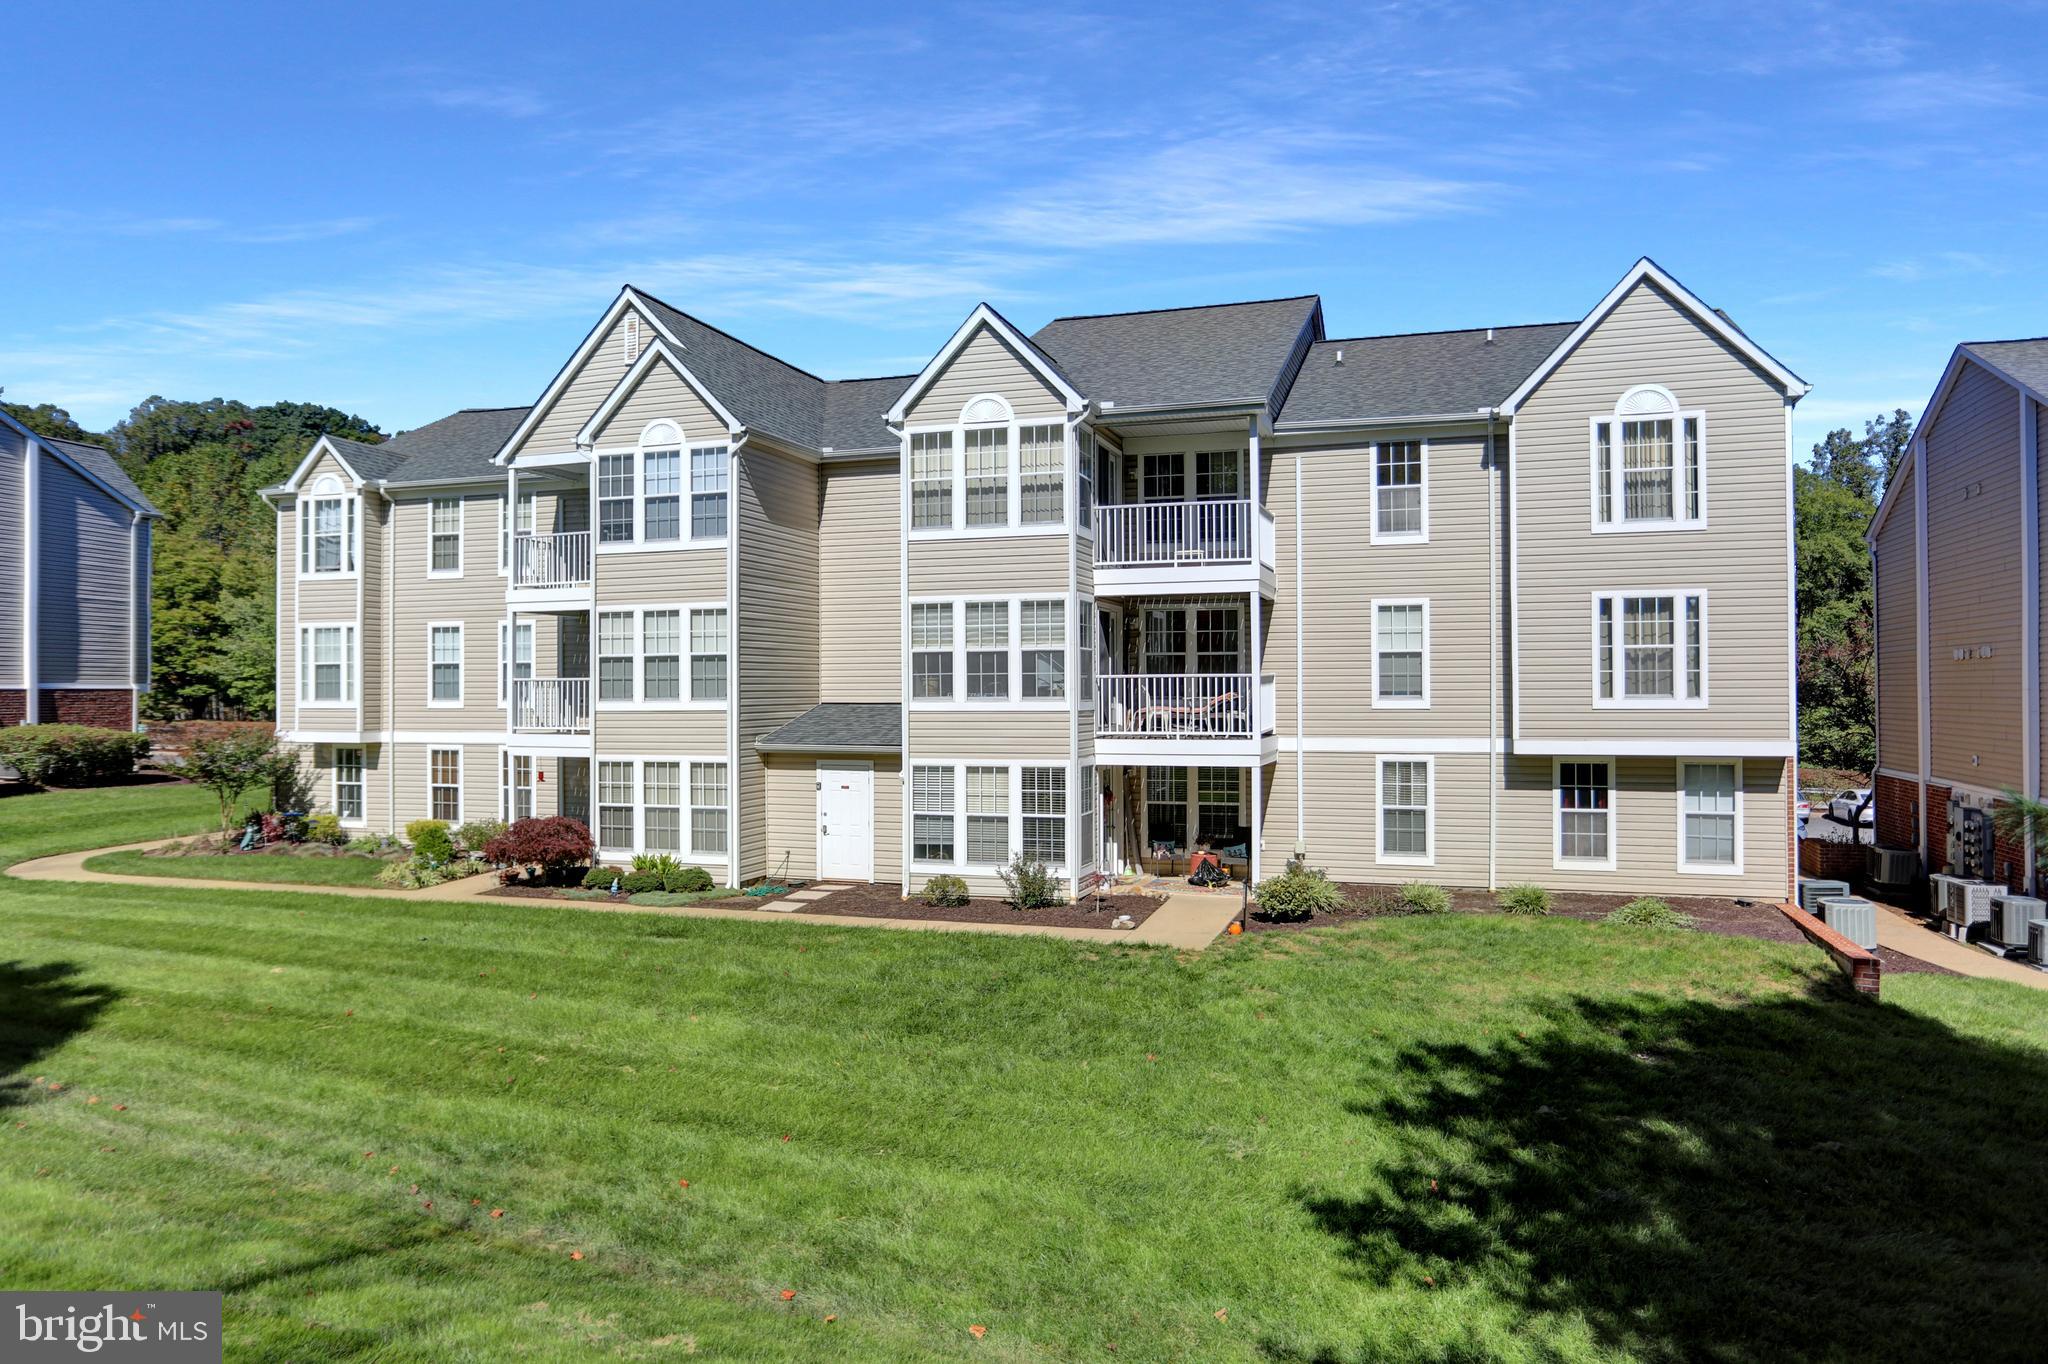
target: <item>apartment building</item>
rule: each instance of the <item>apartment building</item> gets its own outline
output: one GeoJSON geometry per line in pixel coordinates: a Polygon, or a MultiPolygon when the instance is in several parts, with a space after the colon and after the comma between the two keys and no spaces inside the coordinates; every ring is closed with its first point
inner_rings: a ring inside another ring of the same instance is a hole
{"type": "Polygon", "coordinates": [[[42,436],[0,411],[0,600],[0,725],[57,721],[131,730],[138,722],[138,697],[149,686],[151,532],[159,513],[105,448],[42,436]]]}
{"type": "Polygon", "coordinates": [[[942,870],[986,893],[1016,851],[1041,856],[1076,890],[1134,866],[1178,871],[1201,845],[1255,878],[1300,852],[1341,879],[1782,896],[1791,868],[1790,411],[1807,385],[1652,262],[1640,261],[1577,322],[1332,339],[1317,296],[1057,319],[1030,334],[979,305],[916,375],[827,382],[630,287],[622,291],[529,408],[462,411],[375,448],[326,437],[277,489],[280,732],[311,750],[323,800],[353,824],[565,812],[589,822],[605,858],[667,850],[738,883],[769,875],[869,879],[914,890],[942,870]]]}
{"type": "Polygon", "coordinates": [[[2038,798],[2042,790],[2042,590],[2040,441],[2048,410],[2048,338],[1957,345],[1867,532],[1875,573],[1877,678],[1876,835],[1881,846],[1918,850],[1923,868],[2026,887],[2036,850],[1998,836],[1989,813],[2006,791],[2038,798]]]}

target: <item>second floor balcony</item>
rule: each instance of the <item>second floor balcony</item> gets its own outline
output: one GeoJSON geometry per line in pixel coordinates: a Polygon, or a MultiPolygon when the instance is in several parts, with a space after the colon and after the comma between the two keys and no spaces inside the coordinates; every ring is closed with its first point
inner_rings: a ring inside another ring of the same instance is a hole
{"type": "Polygon", "coordinates": [[[588,588],[592,582],[593,554],[592,533],[586,530],[548,533],[523,533],[513,536],[511,541],[510,586],[516,592],[537,594],[572,593],[588,588]]]}
{"type": "Polygon", "coordinates": [[[1273,591],[1275,532],[1273,515],[1249,497],[1184,501],[1156,501],[1098,505],[1094,511],[1096,585],[1099,592],[1110,595],[1191,587],[1273,591]]]}
{"type": "Polygon", "coordinates": [[[517,678],[511,682],[509,728],[516,733],[586,733],[591,728],[591,680],[586,677],[570,678],[517,678]]]}

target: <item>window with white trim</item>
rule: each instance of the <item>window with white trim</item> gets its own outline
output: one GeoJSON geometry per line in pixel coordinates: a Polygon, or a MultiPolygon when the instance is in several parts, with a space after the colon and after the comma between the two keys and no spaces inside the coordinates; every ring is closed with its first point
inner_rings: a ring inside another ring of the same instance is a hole
{"type": "Polygon", "coordinates": [[[1622,394],[1612,414],[1591,419],[1595,527],[1599,529],[1655,529],[1693,526],[1703,523],[1706,470],[1705,413],[1681,409],[1671,391],[1656,385],[1639,385],[1622,394]]]}
{"type": "Polygon", "coordinates": [[[1091,598],[1079,598],[1076,604],[1076,660],[1077,664],[1076,691],[1078,702],[1084,706],[1092,706],[1096,699],[1095,677],[1096,649],[1096,605],[1091,598]]]}
{"type": "Polygon", "coordinates": [[[353,705],[355,700],[355,625],[303,625],[299,631],[299,696],[301,704],[322,705],[353,705]]]}
{"type": "Polygon", "coordinates": [[[1010,659],[1009,638],[1009,601],[969,602],[964,604],[965,664],[964,672],[966,697],[970,700],[1003,700],[1009,696],[1010,659]]]}
{"type": "Polygon", "coordinates": [[[1740,771],[1737,762],[1684,762],[1680,763],[1681,870],[1710,871],[1740,871],[1740,771]]]}
{"type": "Polygon", "coordinates": [[[681,613],[677,610],[644,610],[641,616],[641,701],[675,701],[681,699],[682,652],[681,613]]]}
{"type": "Polygon", "coordinates": [[[462,570],[462,536],[463,502],[459,497],[436,497],[429,503],[430,541],[429,575],[439,577],[460,577],[462,570]]]}
{"type": "Polygon", "coordinates": [[[501,621],[498,627],[498,698],[500,706],[508,703],[512,681],[531,680],[534,675],[534,626],[531,622],[518,624],[515,647],[508,655],[507,642],[508,625],[501,621]]]}
{"type": "Polygon", "coordinates": [[[691,644],[691,700],[703,702],[721,702],[727,699],[729,639],[727,609],[721,608],[693,608],[690,614],[691,644]]]}
{"type": "Polygon", "coordinates": [[[716,705],[726,701],[730,658],[727,608],[678,606],[623,607],[597,611],[594,665],[597,702],[611,707],[642,702],[661,706],[716,705]]]}
{"type": "Polygon", "coordinates": [[[634,455],[629,453],[599,455],[597,464],[599,544],[628,543],[634,541],[635,495],[634,455]]]}
{"type": "Polygon", "coordinates": [[[365,821],[365,750],[359,747],[339,747],[334,750],[333,763],[334,806],[337,817],[344,822],[359,823],[365,821]]]}
{"type": "Polygon", "coordinates": [[[531,819],[535,813],[535,779],[534,757],[526,754],[506,754],[501,774],[501,807],[507,820],[531,819]]]}
{"type": "Polygon", "coordinates": [[[632,852],[635,840],[635,766],[631,761],[601,760],[597,763],[596,784],[597,823],[596,840],[599,850],[617,853],[632,852]]]}
{"type": "Polygon", "coordinates": [[[1555,862],[1561,864],[1581,864],[1611,867],[1614,861],[1611,763],[1601,760],[1562,760],[1557,763],[1555,781],[1555,862]]]}
{"type": "Polygon", "coordinates": [[[461,776],[462,750],[458,748],[437,748],[429,750],[429,803],[430,817],[453,825],[461,823],[461,776]]]}
{"type": "Polygon", "coordinates": [[[1198,451],[1195,455],[1195,495],[1198,500],[1232,500],[1243,496],[1243,466],[1244,452],[1236,450],[1198,451]]]}
{"type": "Polygon", "coordinates": [[[914,765],[912,771],[912,856],[914,861],[952,863],[955,858],[954,820],[955,800],[955,774],[952,765],[914,765]]]}
{"type": "Polygon", "coordinates": [[[1020,807],[1022,815],[1022,851],[1025,856],[1054,867],[1066,863],[1066,769],[1062,767],[1025,766],[1020,769],[1020,807]]]}
{"type": "Polygon", "coordinates": [[[1021,426],[1019,430],[1019,525],[1058,524],[1064,517],[1063,469],[1065,454],[1064,429],[1060,423],[1021,426]]]}
{"type": "Polygon", "coordinates": [[[1008,526],[1009,519],[1008,429],[1004,427],[968,428],[964,432],[965,480],[965,519],[968,526],[1008,526]]]}
{"type": "Polygon", "coordinates": [[[633,611],[601,611],[598,616],[597,641],[597,700],[631,702],[635,697],[635,617],[633,611]]]}
{"type": "Polygon", "coordinates": [[[325,474],[315,484],[311,495],[301,497],[298,503],[300,552],[299,569],[301,576],[349,575],[356,571],[357,545],[357,498],[346,493],[339,479],[325,474]]]}
{"type": "Polygon", "coordinates": [[[1092,535],[1097,446],[1092,432],[1084,428],[1076,432],[1077,508],[1077,533],[1092,535]]]}
{"type": "Polygon", "coordinates": [[[946,529],[953,525],[953,434],[949,431],[913,432],[910,438],[911,504],[911,524],[914,529],[946,529]]]}
{"type": "Polygon", "coordinates": [[[1154,766],[1145,767],[1146,839],[1152,856],[1176,856],[1187,847],[1187,769],[1179,767],[1154,766]]]}
{"type": "Polygon", "coordinates": [[[1428,629],[1428,604],[1427,600],[1393,601],[1374,601],[1373,706],[1423,708],[1429,704],[1428,629]]]}
{"type": "Polygon", "coordinates": [[[1432,762],[1425,758],[1380,760],[1378,775],[1379,837],[1378,860],[1423,863],[1433,862],[1432,831],[1432,762]]]}
{"type": "Polygon", "coordinates": [[[1378,442],[1374,448],[1374,472],[1372,484],[1371,543],[1419,543],[1427,541],[1426,451],[1422,441],[1378,442]]]}
{"type": "Polygon", "coordinates": [[[499,571],[503,573],[510,571],[513,539],[518,535],[532,535],[536,533],[538,497],[537,492],[528,491],[517,494],[516,517],[508,518],[506,501],[502,496],[497,500],[500,542],[499,571]]]}
{"type": "Polygon", "coordinates": [[[674,542],[682,537],[681,509],[682,451],[672,448],[646,451],[642,456],[641,474],[643,485],[642,527],[641,538],[644,543],[674,542]]]}
{"type": "Polygon", "coordinates": [[[966,770],[966,859],[969,864],[999,866],[1010,861],[1009,768],[1002,766],[968,766],[966,770]]]}
{"type": "Polygon", "coordinates": [[[691,849],[696,856],[726,855],[728,849],[728,765],[722,762],[693,762],[690,766],[691,849]]]}
{"type": "Polygon", "coordinates": [[[693,540],[722,539],[727,535],[728,518],[730,451],[727,445],[691,448],[690,454],[691,506],[691,536],[693,540]]]}
{"type": "Polygon", "coordinates": [[[1703,705],[1707,696],[1704,593],[1609,593],[1594,599],[1594,660],[1596,705],[1703,705]]]}
{"type": "Polygon", "coordinates": [[[429,627],[430,704],[440,706],[460,706],[463,699],[463,626],[459,624],[436,624],[429,627]]]}
{"type": "Polygon", "coordinates": [[[1065,609],[1062,600],[1020,601],[1021,684],[1018,695],[1027,699],[1059,699],[1065,696],[1065,668],[1066,658],[1065,609]]]}
{"type": "Polygon", "coordinates": [[[1234,847],[1244,823],[1242,816],[1242,769],[1204,767],[1197,769],[1196,793],[1197,799],[1197,838],[1213,848],[1234,847]]]}
{"type": "Polygon", "coordinates": [[[1075,811],[1078,821],[1076,843],[1075,865],[1079,871],[1088,871],[1097,867],[1100,859],[1100,845],[1098,835],[1098,812],[1100,797],[1096,768],[1091,764],[1080,767],[1080,774],[1075,811]]]}
{"type": "Polygon", "coordinates": [[[646,761],[641,766],[642,826],[639,848],[648,853],[680,853],[684,851],[682,839],[682,764],[677,761],[646,761]]]}
{"type": "Polygon", "coordinates": [[[919,603],[911,605],[912,697],[918,699],[950,699],[953,695],[953,603],[919,603]]]}

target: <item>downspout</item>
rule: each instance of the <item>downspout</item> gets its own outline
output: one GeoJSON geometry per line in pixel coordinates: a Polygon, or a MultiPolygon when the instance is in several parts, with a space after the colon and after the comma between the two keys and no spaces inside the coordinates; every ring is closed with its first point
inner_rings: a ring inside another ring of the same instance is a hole
{"type": "Polygon", "coordinates": [[[1294,600],[1296,660],[1294,668],[1296,735],[1295,755],[1296,797],[1296,832],[1293,854],[1297,860],[1306,857],[1305,824],[1305,771],[1307,751],[1305,744],[1305,605],[1304,590],[1305,528],[1303,524],[1303,451],[1296,449],[1293,456],[1295,567],[1294,600]]]}
{"type": "MultiPolygon", "coordinates": [[[[741,815],[743,783],[742,762],[739,744],[742,685],[741,589],[740,560],[742,514],[740,458],[749,434],[743,430],[731,435],[728,457],[727,589],[728,659],[727,735],[728,771],[727,811],[728,815],[727,887],[738,887],[742,880],[740,863],[742,858],[741,815]]],[[[591,487],[595,489],[595,457],[593,453],[591,487]]],[[[767,854],[764,840],[764,883],[770,870],[765,864],[767,854]]],[[[766,781],[763,770],[764,799],[766,781]]]]}
{"type": "MultiPolygon", "coordinates": [[[[382,504],[390,519],[383,529],[387,559],[385,616],[384,620],[385,692],[383,710],[384,743],[380,745],[380,753],[387,775],[386,821],[389,833],[397,830],[395,799],[396,733],[395,688],[395,547],[397,538],[396,507],[386,493],[382,504]]],[[[465,756],[458,770],[458,782],[466,781],[466,750],[459,749],[465,756]]],[[[458,811],[466,814],[467,808],[458,785],[458,811]]],[[[467,636],[465,631],[463,647],[467,650],[467,636]]]]}
{"type": "Polygon", "coordinates": [[[23,637],[22,651],[24,698],[24,723],[36,724],[40,718],[39,658],[38,653],[39,542],[37,509],[40,496],[41,446],[31,434],[24,441],[23,503],[24,507],[23,637]]]}
{"type": "Polygon", "coordinates": [[[1488,889],[1498,887],[1499,761],[1502,748],[1499,717],[1500,688],[1499,641],[1504,624],[1501,613],[1499,512],[1498,495],[1501,466],[1496,431],[1498,409],[1488,408],[1483,412],[1487,423],[1488,514],[1489,548],[1488,719],[1487,777],[1488,781],[1488,889]]]}
{"type": "MultiPolygon", "coordinates": [[[[2024,792],[2030,800],[2038,800],[2040,793],[2041,746],[2040,665],[2039,443],[2038,418],[2033,397],[2023,390],[2019,396],[2021,404],[2022,536],[2022,594],[2023,674],[2024,792]]],[[[2025,884],[2031,891],[2038,879],[2035,873],[2037,834],[2030,820],[2024,847],[2025,884]]]]}

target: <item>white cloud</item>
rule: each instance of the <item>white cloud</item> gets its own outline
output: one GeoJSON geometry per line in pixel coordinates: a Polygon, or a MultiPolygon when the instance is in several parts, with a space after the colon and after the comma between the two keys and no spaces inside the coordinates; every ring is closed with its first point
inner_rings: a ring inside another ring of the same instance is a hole
{"type": "Polygon", "coordinates": [[[1959,251],[1942,251],[1924,257],[1891,261],[1872,267],[1869,273],[1877,277],[1905,283],[1917,282],[1931,278],[1944,278],[1971,275],[1999,275],[2006,272],[2007,266],[2001,261],[1978,253],[1959,251]]]}

